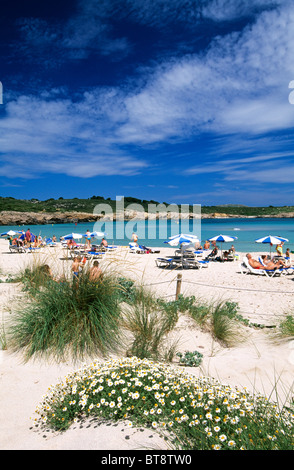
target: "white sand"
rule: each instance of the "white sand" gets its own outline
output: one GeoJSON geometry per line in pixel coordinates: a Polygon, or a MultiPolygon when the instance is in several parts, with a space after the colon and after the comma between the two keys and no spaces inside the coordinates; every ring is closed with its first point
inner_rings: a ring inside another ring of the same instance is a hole
{"type": "MultiPolygon", "coordinates": [[[[56,450],[92,449],[96,450],[165,449],[167,444],[152,431],[129,429],[125,423],[116,425],[98,422],[92,419],[73,425],[66,433],[41,432],[34,428],[33,423],[35,409],[50,386],[55,384],[70,372],[76,369],[79,365],[67,363],[56,364],[40,360],[24,363],[21,354],[13,355],[9,349],[0,352],[0,449],[5,450],[25,449],[56,450]]],[[[209,269],[172,271],[157,268],[155,264],[156,257],[172,254],[175,250],[171,248],[160,248],[160,254],[129,254],[126,249],[119,249],[115,255],[109,253],[101,262],[101,267],[106,270],[119,267],[126,277],[131,277],[156,292],[167,300],[174,300],[176,291],[176,279],[178,273],[182,274],[182,282],[181,293],[209,301],[228,300],[238,302],[241,314],[250,321],[268,326],[276,325],[286,314],[294,311],[294,275],[270,278],[254,275],[241,275],[238,262],[210,263],[209,269]]],[[[240,332],[247,334],[244,340],[230,348],[221,346],[209,333],[202,332],[189,318],[181,317],[175,332],[180,341],[180,350],[199,351],[203,354],[203,362],[200,368],[187,368],[187,372],[199,375],[210,375],[225,383],[247,388],[250,392],[261,392],[275,401],[286,402],[293,391],[294,353],[294,341],[273,340],[273,328],[257,329],[240,327],[240,332]]],[[[8,274],[15,274],[27,264],[39,258],[47,261],[56,273],[70,268],[72,262],[63,260],[60,251],[50,247],[37,254],[9,254],[7,241],[0,240],[1,264],[1,277],[4,281],[8,274]]],[[[9,283],[0,283],[1,326],[13,313],[13,299],[21,294],[19,286],[9,283]]]]}

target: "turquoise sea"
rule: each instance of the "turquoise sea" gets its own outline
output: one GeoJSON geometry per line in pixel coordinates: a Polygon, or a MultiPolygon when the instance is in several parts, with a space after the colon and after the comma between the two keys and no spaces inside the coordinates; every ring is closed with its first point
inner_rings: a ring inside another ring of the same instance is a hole
{"type": "MultiPolygon", "coordinates": [[[[200,221],[166,221],[162,220],[152,221],[127,221],[87,223],[81,223],[37,225],[33,225],[29,226],[32,233],[46,237],[51,237],[55,234],[57,238],[73,232],[84,234],[88,228],[91,231],[100,231],[104,232],[109,244],[124,245],[128,245],[133,231],[138,234],[140,244],[151,247],[168,247],[164,242],[169,237],[181,233],[195,233],[203,243],[207,238],[220,234],[238,237],[234,242],[236,250],[248,252],[258,251],[269,252],[269,245],[263,244],[255,243],[255,239],[270,235],[275,235],[284,237],[289,239],[289,243],[285,243],[285,248],[289,247],[292,252],[294,249],[294,219],[268,218],[264,219],[254,218],[232,218],[228,219],[203,219],[200,221]]],[[[10,230],[26,230],[28,226],[0,226],[0,233],[10,230]]]]}

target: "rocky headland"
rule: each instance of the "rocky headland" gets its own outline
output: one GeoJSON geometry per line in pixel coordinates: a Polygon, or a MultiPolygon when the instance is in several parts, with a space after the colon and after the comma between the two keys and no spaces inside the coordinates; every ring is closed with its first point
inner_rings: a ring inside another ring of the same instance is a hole
{"type": "MultiPolygon", "coordinates": [[[[200,215],[192,213],[185,213],[179,216],[178,212],[172,213],[151,214],[147,212],[141,212],[133,210],[125,210],[123,215],[111,214],[96,214],[84,212],[31,212],[9,211],[0,211],[0,225],[4,226],[17,225],[39,225],[52,224],[94,222],[102,219],[105,220],[110,220],[113,216],[113,220],[123,220],[139,219],[137,220],[168,218],[166,219],[189,218],[200,218],[200,215]]],[[[281,212],[275,215],[271,214],[267,215],[263,214],[259,216],[248,216],[224,213],[215,212],[213,213],[201,213],[201,219],[210,218],[264,218],[294,218],[294,212],[281,212]]]]}

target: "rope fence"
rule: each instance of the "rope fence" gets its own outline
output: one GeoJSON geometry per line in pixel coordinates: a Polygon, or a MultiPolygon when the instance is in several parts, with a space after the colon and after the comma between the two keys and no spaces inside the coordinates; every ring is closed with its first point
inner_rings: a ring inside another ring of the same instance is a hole
{"type": "Polygon", "coordinates": [[[293,295],[294,291],[290,292],[288,291],[284,291],[257,289],[244,288],[240,287],[226,286],[208,284],[200,282],[185,280],[182,279],[182,274],[178,274],[176,279],[171,280],[167,281],[156,282],[156,283],[143,284],[142,287],[157,286],[155,285],[163,284],[167,283],[170,284],[176,280],[177,281],[177,285],[180,284],[180,286],[183,282],[185,283],[204,286],[205,287],[209,287],[218,288],[226,290],[230,290],[245,291],[258,293],[260,292],[272,294],[284,294],[293,295]]]}
{"type": "MultiPolygon", "coordinates": [[[[287,294],[292,296],[294,293],[293,291],[279,291],[275,290],[255,289],[245,288],[230,286],[214,285],[195,281],[183,280],[182,274],[178,273],[176,278],[167,281],[163,281],[146,284],[141,285],[141,287],[151,287],[164,284],[171,284],[176,282],[176,288],[174,294],[161,295],[162,298],[172,297],[176,300],[178,300],[182,290],[182,286],[184,283],[189,284],[205,287],[221,289],[226,290],[231,290],[249,292],[274,294],[283,295],[287,294]]],[[[242,310],[242,313],[250,316],[267,317],[266,315],[254,312],[246,312],[242,310]]],[[[277,317],[285,317],[281,314],[279,315],[274,315],[277,317]]]]}

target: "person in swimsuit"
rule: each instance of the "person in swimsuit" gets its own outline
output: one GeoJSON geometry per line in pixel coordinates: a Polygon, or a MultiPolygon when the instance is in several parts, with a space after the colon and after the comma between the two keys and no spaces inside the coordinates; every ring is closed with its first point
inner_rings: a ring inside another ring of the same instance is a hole
{"type": "Polygon", "coordinates": [[[87,239],[87,244],[86,249],[92,250],[91,249],[91,235],[89,230],[87,230],[85,235],[86,241],[87,239]]]}
{"type": "Polygon", "coordinates": [[[269,261],[266,260],[266,255],[263,255],[262,260],[267,264],[263,264],[256,260],[252,258],[252,255],[248,253],[246,256],[248,260],[249,265],[253,268],[255,269],[272,270],[277,269],[284,266],[282,265],[280,261],[276,263],[269,261]]]}
{"type": "Polygon", "coordinates": [[[72,266],[73,277],[74,279],[78,279],[83,269],[85,262],[86,261],[82,262],[82,258],[80,256],[76,257],[75,257],[73,261],[72,266]]]}
{"type": "Polygon", "coordinates": [[[93,265],[90,269],[89,274],[89,280],[92,281],[102,280],[103,274],[101,268],[99,267],[99,263],[98,261],[94,261],[93,265]]]}

